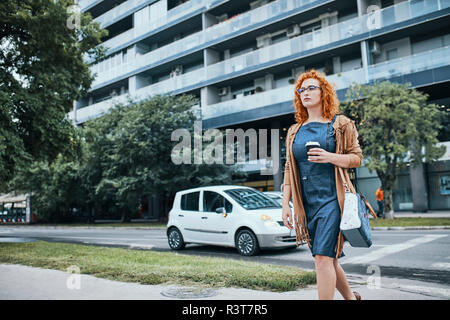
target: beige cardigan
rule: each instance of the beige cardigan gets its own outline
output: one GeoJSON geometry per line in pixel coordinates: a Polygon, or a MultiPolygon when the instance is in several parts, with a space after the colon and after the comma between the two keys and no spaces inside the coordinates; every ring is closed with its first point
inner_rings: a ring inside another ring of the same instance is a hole
{"type": "MultiPolygon", "coordinates": [[[[302,199],[301,187],[297,165],[292,151],[293,141],[301,125],[300,123],[295,123],[289,129],[286,138],[286,161],[284,177],[284,186],[290,185],[293,202],[294,216],[294,222],[297,238],[297,245],[307,243],[310,248],[312,248],[307,228],[307,221],[302,199]]],[[[362,162],[363,156],[358,140],[358,134],[355,126],[354,121],[343,115],[338,115],[333,125],[336,142],[336,154],[346,154],[348,160],[346,168],[353,168],[360,167],[362,162]]],[[[335,176],[338,202],[341,209],[341,218],[344,203],[345,193],[344,185],[340,173],[335,165],[335,176]]],[[[336,248],[335,246],[336,258],[340,256],[343,248],[344,238],[341,231],[338,237],[336,248]]],[[[348,170],[342,170],[346,181],[352,193],[356,192],[351,182],[348,174],[348,170]]]]}

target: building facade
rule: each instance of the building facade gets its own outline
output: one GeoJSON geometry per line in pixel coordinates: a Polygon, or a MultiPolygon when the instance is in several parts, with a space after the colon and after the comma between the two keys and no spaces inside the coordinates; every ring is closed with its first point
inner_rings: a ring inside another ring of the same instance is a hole
{"type": "MultiPolygon", "coordinates": [[[[83,12],[89,11],[96,21],[110,32],[102,43],[107,49],[107,58],[98,63],[89,62],[96,76],[88,96],[75,102],[70,116],[77,125],[103,114],[116,103],[126,102],[129,96],[138,100],[157,94],[193,94],[199,98],[203,128],[279,129],[281,133],[280,142],[280,162],[284,160],[284,137],[286,130],[294,121],[293,97],[295,80],[304,71],[314,68],[325,73],[328,79],[336,85],[339,99],[344,101],[347,89],[354,82],[366,84],[379,80],[407,83],[431,96],[428,101],[449,107],[450,101],[450,0],[188,0],[80,0],[79,5],[83,12]]],[[[439,135],[440,143],[448,146],[446,155],[433,164],[410,168],[398,177],[394,196],[395,210],[424,211],[450,208],[450,139],[447,126],[439,135]]],[[[267,164],[261,159],[245,167],[249,174],[246,184],[264,190],[279,190],[283,176],[283,165],[274,176],[260,175],[259,168],[267,164]]],[[[374,194],[380,183],[375,173],[370,173],[364,165],[354,172],[359,190],[376,206],[374,194]]]]}

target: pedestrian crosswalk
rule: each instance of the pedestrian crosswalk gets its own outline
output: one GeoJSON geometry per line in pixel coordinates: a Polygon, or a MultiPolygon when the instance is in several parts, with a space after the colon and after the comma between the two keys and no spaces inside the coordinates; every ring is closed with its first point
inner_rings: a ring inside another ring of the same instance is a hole
{"type": "Polygon", "coordinates": [[[367,264],[373,262],[382,258],[388,255],[394,254],[404,250],[436,240],[440,238],[446,237],[449,235],[432,234],[428,234],[430,235],[425,235],[403,242],[396,244],[389,245],[375,250],[370,250],[367,254],[346,258],[345,256],[339,264],[367,264]]]}
{"type": "Polygon", "coordinates": [[[431,265],[431,268],[439,269],[450,270],[450,263],[444,262],[437,262],[439,263],[435,263],[431,265]]]}

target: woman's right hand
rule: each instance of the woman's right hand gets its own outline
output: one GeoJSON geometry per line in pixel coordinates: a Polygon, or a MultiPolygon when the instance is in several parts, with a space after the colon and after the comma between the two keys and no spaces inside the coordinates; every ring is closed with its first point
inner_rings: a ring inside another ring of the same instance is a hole
{"type": "Polygon", "coordinates": [[[293,228],[293,219],[291,209],[289,205],[287,206],[283,206],[282,209],[282,219],[284,224],[288,229],[292,230],[293,228]]]}

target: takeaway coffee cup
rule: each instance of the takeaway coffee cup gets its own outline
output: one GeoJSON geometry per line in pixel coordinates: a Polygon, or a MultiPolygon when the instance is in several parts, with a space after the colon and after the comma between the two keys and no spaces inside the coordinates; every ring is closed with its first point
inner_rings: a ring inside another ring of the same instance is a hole
{"type": "Polygon", "coordinates": [[[309,149],[316,148],[320,148],[320,143],[316,141],[308,141],[305,145],[307,153],[311,150],[309,149]]]}

